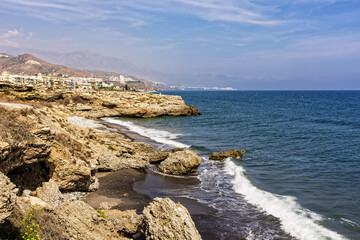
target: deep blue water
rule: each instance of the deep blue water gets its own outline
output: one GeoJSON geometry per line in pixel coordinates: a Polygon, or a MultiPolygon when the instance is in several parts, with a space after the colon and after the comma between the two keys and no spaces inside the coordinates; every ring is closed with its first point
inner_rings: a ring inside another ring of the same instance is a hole
{"type": "Polygon", "coordinates": [[[186,103],[196,106],[202,112],[202,116],[183,117],[179,118],[169,117],[133,120],[134,123],[148,128],[168,131],[176,135],[176,141],[189,145],[202,156],[206,156],[215,151],[221,151],[233,148],[247,150],[243,161],[228,160],[223,170],[225,174],[230,174],[235,191],[264,212],[276,211],[271,207],[280,199],[283,206],[279,209],[285,211],[278,216],[288,232],[295,231],[298,224],[305,229],[307,225],[304,219],[293,220],[292,215],[287,215],[286,211],[292,211],[296,214],[303,213],[311,218],[316,226],[308,232],[303,229],[292,235],[304,239],[311,239],[318,234],[315,239],[339,239],[339,235],[328,233],[322,229],[317,232],[316,227],[319,226],[350,239],[360,239],[360,91],[277,91],[191,92],[178,91],[162,93],[182,96],[186,103]],[[244,183],[248,178],[255,191],[244,183]],[[269,198],[266,203],[262,203],[259,198],[269,198]],[[237,173],[231,171],[239,166],[237,173]],[[286,206],[296,203],[300,206],[286,206]],[[272,196],[278,197],[272,200],[272,196]]]}

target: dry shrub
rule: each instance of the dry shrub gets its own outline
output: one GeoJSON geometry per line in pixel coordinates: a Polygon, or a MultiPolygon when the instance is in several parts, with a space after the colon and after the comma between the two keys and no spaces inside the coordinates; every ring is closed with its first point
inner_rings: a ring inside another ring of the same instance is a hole
{"type": "Polygon", "coordinates": [[[53,104],[49,102],[32,102],[24,100],[20,100],[20,99],[15,97],[15,96],[10,95],[6,95],[6,94],[0,92],[0,102],[13,103],[23,104],[27,105],[32,106],[35,108],[49,107],[50,109],[53,105],[53,104]]]}
{"type": "Polygon", "coordinates": [[[9,219],[9,223],[6,230],[7,232],[3,234],[6,239],[30,239],[53,240],[62,240],[67,238],[63,234],[61,223],[57,216],[53,213],[45,210],[33,207],[26,212],[23,216],[19,210],[15,210],[9,219]]]}
{"type": "Polygon", "coordinates": [[[72,97],[72,101],[77,104],[77,103],[84,104],[87,102],[83,99],[82,99],[80,95],[76,95],[72,97]]]}
{"type": "Polygon", "coordinates": [[[19,115],[26,116],[32,113],[32,109],[9,110],[4,107],[0,106],[0,139],[10,144],[10,146],[15,146],[24,141],[29,142],[34,138],[31,132],[31,125],[28,121],[20,120],[19,115]]]}

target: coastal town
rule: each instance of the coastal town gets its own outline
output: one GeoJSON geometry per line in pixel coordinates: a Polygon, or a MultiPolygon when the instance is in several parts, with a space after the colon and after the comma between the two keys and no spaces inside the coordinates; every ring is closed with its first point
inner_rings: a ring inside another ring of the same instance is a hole
{"type": "Polygon", "coordinates": [[[100,89],[109,88],[118,89],[122,89],[129,83],[137,81],[123,75],[119,75],[118,77],[111,77],[109,81],[103,79],[104,78],[88,77],[74,77],[60,74],[54,75],[44,75],[40,73],[35,75],[17,74],[10,74],[4,71],[0,76],[0,83],[5,84],[20,84],[42,86],[59,88],[66,89],[100,89]],[[110,81],[115,81],[119,83],[119,85],[116,85],[110,81]],[[121,85],[125,85],[122,88],[121,85]]]}

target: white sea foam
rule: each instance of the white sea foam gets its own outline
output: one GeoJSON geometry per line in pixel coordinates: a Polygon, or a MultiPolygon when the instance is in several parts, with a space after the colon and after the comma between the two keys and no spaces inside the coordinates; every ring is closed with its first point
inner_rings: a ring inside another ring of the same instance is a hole
{"type": "Polygon", "coordinates": [[[187,148],[191,146],[176,141],[173,139],[177,139],[181,134],[172,133],[167,131],[143,127],[135,124],[129,121],[120,120],[111,118],[103,118],[105,119],[101,119],[110,123],[117,124],[125,127],[129,129],[130,131],[135,132],[141,135],[149,138],[159,143],[170,145],[180,148],[187,148]]]}
{"type": "Polygon", "coordinates": [[[236,165],[231,159],[227,159],[225,165],[225,170],[229,175],[233,177],[232,183],[236,192],[243,195],[248,202],[256,206],[261,210],[280,219],[283,230],[287,232],[293,236],[302,240],[335,240],[346,239],[346,238],[337,233],[325,228],[316,222],[323,220],[321,216],[302,207],[297,203],[294,197],[273,194],[260,189],[253,185],[249,179],[245,175],[245,169],[241,166],[236,165]]]}

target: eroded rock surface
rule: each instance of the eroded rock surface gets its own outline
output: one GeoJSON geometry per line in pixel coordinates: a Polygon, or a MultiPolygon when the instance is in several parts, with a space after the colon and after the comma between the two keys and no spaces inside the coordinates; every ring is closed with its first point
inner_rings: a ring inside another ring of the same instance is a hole
{"type": "Polygon", "coordinates": [[[125,236],[130,236],[136,234],[140,229],[142,225],[143,221],[143,216],[141,215],[136,214],[136,210],[132,210],[122,211],[114,209],[115,210],[105,210],[104,213],[105,217],[114,224],[115,228],[116,231],[121,234],[125,236]]]}
{"type": "Polygon", "coordinates": [[[59,219],[63,228],[63,234],[67,236],[68,239],[100,240],[107,239],[119,239],[119,236],[115,230],[112,223],[101,216],[97,211],[87,204],[81,201],[69,201],[60,205],[56,208],[54,212],[59,219]]]}
{"type": "Polygon", "coordinates": [[[0,174],[0,224],[10,215],[13,210],[15,203],[17,190],[15,186],[10,180],[9,178],[5,176],[1,171],[0,174]]]}
{"type": "Polygon", "coordinates": [[[179,151],[168,155],[170,156],[160,163],[159,168],[162,172],[169,174],[179,175],[183,175],[188,173],[195,172],[200,164],[201,164],[201,158],[194,152],[190,150],[187,150],[183,151],[179,151]]]}
{"type": "Polygon", "coordinates": [[[144,223],[146,239],[151,240],[169,239],[180,240],[197,240],[201,239],[201,237],[197,230],[193,221],[189,213],[186,208],[179,203],[175,204],[171,199],[167,198],[164,199],[160,198],[155,198],[144,210],[143,214],[144,216],[144,223]]]}
{"type": "Polygon", "coordinates": [[[242,157],[246,152],[245,150],[241,150],[229,149],[231,150],[220,152],[216,152],[210,155],[209,158],[211,160],[222,160],[230,157],[235,158],[242,158],[242,157]]]}

